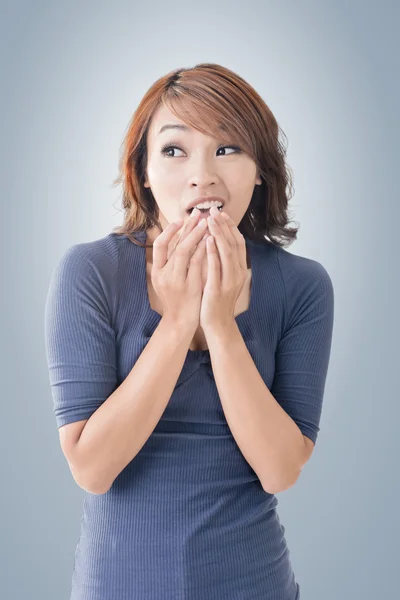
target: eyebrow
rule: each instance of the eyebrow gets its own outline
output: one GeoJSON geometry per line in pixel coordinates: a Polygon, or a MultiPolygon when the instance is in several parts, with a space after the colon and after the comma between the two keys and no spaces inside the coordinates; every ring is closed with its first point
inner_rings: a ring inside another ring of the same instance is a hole
{"type": "Polygon", "coordinates": [[[184,131],[189,131],[190,128],[188,126],[181,124],[167,124],[163,126],[162,126],[158,133],[158,135],[165,131],[165,130],[172,129],[178,129],[184,131]]]}
{"type": "MultiPolygon", "coordinates": [[[[157,135],[159,135],[163,132],[169,129],[176,129],[181,130],[186,132],[191,130],[192,128],[187,126],[183,124],[167,124],[162,126],[157,135]]],[[[219,128],[223,131],[225,131],[225,127],[221,125],[219,128]]]]}

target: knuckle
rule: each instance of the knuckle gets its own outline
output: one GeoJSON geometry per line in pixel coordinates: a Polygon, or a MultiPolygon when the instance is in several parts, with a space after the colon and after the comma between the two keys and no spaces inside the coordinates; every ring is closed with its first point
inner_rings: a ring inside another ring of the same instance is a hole
{"type": "Polygon", "coordinates": [[[187,254],[188,250],[187,245],[186,245],[183,243],[177,246],[175,250],[176,254],[180,255],[178,256],[183,256],[187,254]]]}
{"type": "Polygon", "coordinates": [[[202,261],[203,259],[203,257],[197,252],[195,252],[192,256],[190,260],[191,263],[198,263],[202,261]]]}

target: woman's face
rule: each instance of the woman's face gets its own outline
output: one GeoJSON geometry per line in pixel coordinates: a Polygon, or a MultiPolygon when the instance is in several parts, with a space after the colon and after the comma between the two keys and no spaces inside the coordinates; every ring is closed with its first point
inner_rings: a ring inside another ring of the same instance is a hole
{"type": "MultiPolygon", "coordinates": [[[[222,144],[221,140],[216,139],[191,128],[181,121],[165,106],[161,105],[154,114],[149,128],[146,142],[148,155],[145,187],[150,188],[159,208],[159,220],[164,230],[170,222],[182,219],[186,221],[189,217],[187,210],[188,205],[199,196],[215,195],[222,197],[225,202],[223,210],[229,215],[236,225],[240,223],[249,205],[256,184],[262,184],[256,164],[248,155],[243,152],[222,144]],[[186,125],[186,131],[177,128],[169,129],[159,133],[163,125],[186,125]],[[178,147],[164,149],[165,145],[178,147]]],[[[148,234],[148,242],[154,241],[154,236],[160,234],[150,230],[148,234]]]]}

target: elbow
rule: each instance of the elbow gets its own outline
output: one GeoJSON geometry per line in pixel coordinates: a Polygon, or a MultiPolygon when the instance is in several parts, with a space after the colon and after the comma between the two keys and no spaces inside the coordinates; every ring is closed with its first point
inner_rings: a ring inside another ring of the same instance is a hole
{"type": "Polygon", "coordinates": [[[96,495],[102,495],[108,492],[111,486],[105,483],[105,481],[98,477],[94,477],[93,470],[91,467],[89,474],[88,472],[82,472],[82,469],[79,469],[71,463],[69,463],[70,469],[73,477],[77,485],[86,492],[96,495]]]}
{"type": "Polygon", "coordinates": [[[288,461],[277,470],[276,468],[272,478],[270,473],[269,476],[263,478],[262,483],[264,491],[271,494],[275,494],[286,490],[294,486],[298,479],[304,466],[309,459],[313,451],[314,443],[311,439],[306,438],[306,443],[304,443],[305,435],[302,438],[301,450],[296,453],[296,458],[288,463],[288,461]],[[300,461],[298,458],[300,455],[300,461]]]}
{"type": "Polygon", "coordinates": [[[283,490],[282,486],[273,485],[267,484],[268,485],[262,484],[263,490],[267,493],[273,495],[283,491],[283,490]]]}
{"type": "Polygon", "coordinates": [[[83,467],[80,460],[79,465],[77,460],[78,452],[70,452],[67,457],[67,461],[72,475],[77,485],[86,492],[96,495],[101,495],[107,493],[111,486],[105,480],[104,476],[100,476],[95,470],[92,465],[83,467]]]}
{"type": "Polygon", "coordinates": [[[288,476],[279,478],[275,478],[275,480],[271,480],[271,478],[267,481],[263,480],[262,483],[263,490],[267,493],[272,494],[276,494],[285,491],[290,488],[294,486],[300,474],[300,471],[297,472],[289,478],[288,476]]]}
{"type": "Polygon", "coordinates": [[[106,494],[109,490],[111,488],[107,488],[91,487],[90,488],[81,486],[80,485],[81,489],[82,489],[87,492],[94,495],[101,495],[106,494]]]}
{"type": "Polygon", "coordinates": [[[294,485],[294,483],[286,483],[284,484],[282,483],[278,485],[276,484],[272,485],[268,484],[262,486],[264,491],[269,494],[276,494],[285,491],[294,485]]]}
{"type": "Polygon", "coordinates": [[[74,476],[75,481],[80,488],[89,493],[95,495],[102,495],[108,492],[111,486],[106,485],[97,481],[96,482],[85,480],[76,476],[74,476]]]}

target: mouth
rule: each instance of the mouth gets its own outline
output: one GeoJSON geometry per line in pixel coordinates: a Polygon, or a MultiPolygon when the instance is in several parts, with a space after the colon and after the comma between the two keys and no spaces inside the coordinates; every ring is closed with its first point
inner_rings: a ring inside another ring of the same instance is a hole
{"type": "MultiPolygon", "coordinates": [[[[206,208],[202,209],[201,208],[197,209],[200,211],[200,219],[203,218],[207,218],[209,215],[210,217],[210,208],[206,208]]],[[[191,215],[195,207],[192,207],[186,211],[188,215],[191,215]]],[[[224,205],[217,207],[220,212],[223,210],[224,206],[224,205]]]]}

